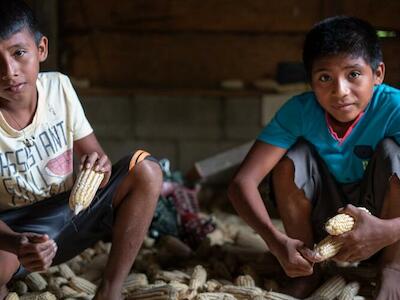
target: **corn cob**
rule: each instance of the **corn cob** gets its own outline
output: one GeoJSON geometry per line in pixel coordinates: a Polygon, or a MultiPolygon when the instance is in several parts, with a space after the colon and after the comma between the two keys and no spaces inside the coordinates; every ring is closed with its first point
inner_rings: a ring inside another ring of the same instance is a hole
{"type": "Polygon", "coordinates": [[[83,292],[91,295],[95,294],[97,288],[96,285],[89,281],[83,278],[76,276],[70,279],[69,285],[74,289],[79,292],[83,292]]]}
{"type": "Polygon", "coordinates": [[[260,288],[256,287],[240,287],[232,285],[226,285],[221,288],[221,292],[229,293],[230,294],[234,295],[237,299],[241,300],[241,299],[245,300],[252,299],[250,298],[258,295],[262,295],[262,291],[260,288]]]}
{"type": "Polygon", "coordinates": [[[348,231],[352,230],[355,221],[353,217],[347,214],[340,213],[328,220],[325,225],[325,230],[331,235],[339,235],[348,231]]]}
{"type": "Polygon", "coordinates": [[[154,278],[157,280],[162,280],[166,282],[175,281],[185,283],[189,281],[191,277],[187,274],[183,272],[178,270],[170,271],[161,270],[156,273],[154,278]]]}
{"type": "Polygon", "coordinates": [[[342,245],[342,243],[333,240],[332,236],[328,236],[325,238],[320,242],[318,244],[314,249],[315,252],[320,256],[320,260],[323,261],[328,259],[336,255],[339,251],[342,245]]]}
{"type": "Polygon", "coordinates": [[[58,298],[63,299],[69,297],[75,297],[81,292],[79,292],[72,288],[66,285],[65,285],[54,291],[56,294],[58,298]]]}
{"type": "Polygon", "coordinates": [[[33,273],[28,274],[25,279],[26,284],[27,284],[32,291],[37,292],[44,290],[47,286],[47,283],[45,279],[37,272],[33,272],[33,273]]]}
{"type": "Polygon", "coordinates": [[[123,289],[127,291],[128,293],[133,290],[138,289],[136,288],[144,286],[148,285],[148,280],[146,275],[142,273],[133,273],[128,275],[123,284],[123,289]]]}
{"type": "Polygon", "coordinates": [[[282,293],[274,292],[266,292],[264,296],[264,299],[269,300],[298,300],[298,298],[295,298],[291,296],[282,293]]]}
{"type": "Polygon", "coordinates": [[[236,299],[233,295],[226,293],[202,293],[197,295],[196,300],[236,300],[236,299]]]}
{"type": "Polygon", "coordinates": [[[160,286],[155,286],[157,287],[152,286],[139,289],[130,294],[127,298],[127,300],[178,300],[178,293],[175,288],[169,285],[164,285],[160,286]]]}
{"type": "Polygon", "coordinates": [[[249,275],[241,275],[243,276],[238,276],[235,280],[235,285],[245,287],[255,287],[255,282],[253,278],[249,275]]]}
{"type": "Polygon", "coordinates": [[[202,265],[198,265],[194,268],[189,284],[189,288],[192,290],[197,290],[203,286],[206,282],[207,278],[207,272],[202,265]]]}
{"type": "Polygon", "coordinates": [[[189,292],[188,294],[189,289],[188,285],[176,281],[172,281],[168,284],[171,286],[176,289],[176,290],[178,294],[178,298],[181,299],[185,299],[189,298],[189,292]]]}
{"type": "Polygon", "coordinates": [[[357,295],[360,288],[360,284],[357,282],[352,282],[348,284],[344,287],[344,288],[340,295],[339,294],[338,300],[352,300],[357,295]]]}
{"type": "Polygon", "coordinates": [[[80,211],[81,211],[89,206],[94,197],[96,192],[102,181],[105,173],[97,172],[91,169],[83,169],[80,173],[75,183],[69,198],[69,203],[70,207],[74,212],[76,216],[80,211]]]}
{"type": "Polygon", "coordinates": [[[214,279],[210,279],[212,280],[208,280],[205,284],[205,287],[207,292],[214,292],[218,290],[222,285],[221,283],[214,279]]]}
{"type": "Polygon", "coordinates": [[[18,300],[20,299],[17,293],[13,292],[11,293],[10,293],[6,296],[4,300],[18,300]]]}
{"type": "Polygon", "coordinates": [[[24,295],[20,297],[20,300],[57,300],[57,299],[52,293],[48,292],[43,292],[45,293],[32,293],[24,295]]]}
{"type": "Polygon", "coordinates": [[[65,278],[68,279],[69,279],[76,276],[75,274],[67,264],[63,263],[58,266],[60,275],[65,278]]]}
{"type": "Polygon", "coordinates": [[[337,275],[331,278],[327,281],[321,286],[312,294],[311,298],[321,298],[325,300],[331,300],[335,299],[338,295],[340,295],[346,285],[346,283],[343,277],[337,275]]]}

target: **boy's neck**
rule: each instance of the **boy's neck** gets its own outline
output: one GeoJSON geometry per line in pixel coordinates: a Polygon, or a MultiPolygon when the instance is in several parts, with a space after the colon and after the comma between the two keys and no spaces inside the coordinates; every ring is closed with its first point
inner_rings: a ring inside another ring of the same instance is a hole
{"type": "Polygon", "coordinates": [[[37,109],[38,97],[37,92],[35,98],[18,101],[0,101],[0,109],[4,117],[9,125],[18,130],[20,130],[31,124],[37,109]]]}
{"type": "Polygon", "coordinates": [[[341,122],[332,117],[330,114],[327,114],[327,117],[329,124],[333,130],[339,138],[343,138],[347,132],[350,127],[358,118],[348,122],[341,122]]]}

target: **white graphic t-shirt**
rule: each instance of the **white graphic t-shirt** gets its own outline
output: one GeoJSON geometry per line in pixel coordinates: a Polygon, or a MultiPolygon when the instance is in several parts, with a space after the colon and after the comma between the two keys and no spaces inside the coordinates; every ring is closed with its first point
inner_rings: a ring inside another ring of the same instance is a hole
{"type": "Polygon", "coordinates": [[[13,129],[6,121],[0,111],[0,211],[33,203],[71,189],[73,182],[73,141],[83,138],[93,132],[92,128],[86,118],[81,104],[67,76],[55,72],[39,73],[37,82],[38,100],[37,108],[32,123],[20,131],[13,129]],[[27,138],[31,143],[24,142],[27,138]]]}

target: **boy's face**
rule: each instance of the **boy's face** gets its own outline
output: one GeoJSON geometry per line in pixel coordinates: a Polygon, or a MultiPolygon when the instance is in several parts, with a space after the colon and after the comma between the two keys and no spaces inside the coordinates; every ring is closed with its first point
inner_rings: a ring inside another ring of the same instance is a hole
{"type": "Polygon", "coordinates": [[[321,106],[335,119],[340,122],[346,123],[354,120],[364,111],[372,97],[374,85],[382,84],[384,76],[384,63],[379,65],[376,71],[372,70],[370,65],[361,57],[354,57],[347,55],[333,55],[335,56],[324,57],[316,60],[313,65],[311,76],[311,85],[321,106]]]}
{"type": "Polygon", "coordinates": [[[0,99],[8,101],[29,101],[36,100],[36,81],[39,70],[39,64],[47,58],[47,40],[44,36],[37,45],[32,33],[27,29],[23,29],[4,40],[0,40],[0,99]]]}

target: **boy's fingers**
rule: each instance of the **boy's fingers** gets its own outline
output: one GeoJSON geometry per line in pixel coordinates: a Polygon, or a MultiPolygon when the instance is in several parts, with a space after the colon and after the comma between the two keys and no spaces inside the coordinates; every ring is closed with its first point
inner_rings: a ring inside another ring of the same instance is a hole
{"type": "Polygon", "coordinates": [[[298,249],[301,254],[305,259],[311,263],[315,263],[320,261],[321,258],[320,257],[316,252],[306,247],[302,247],[298,249]]]}
{"type": "Polygon", "coordinates": [[[24,256],[22,255],[26,255],[38,253],[45,251],[49,248],[55,248],[56,246],[55,242],[53,240],[49,240],[43,243],[27,243],[22,245],[20,249],[19,255],[24,256]]]}
{"type": "Polygon", "coordinates": [[[31,233],[27,236],[29,240],[29,242],[36,243],[43,243],[49,240],[49,236],[46,234],[41,234],[31,233]]]}

